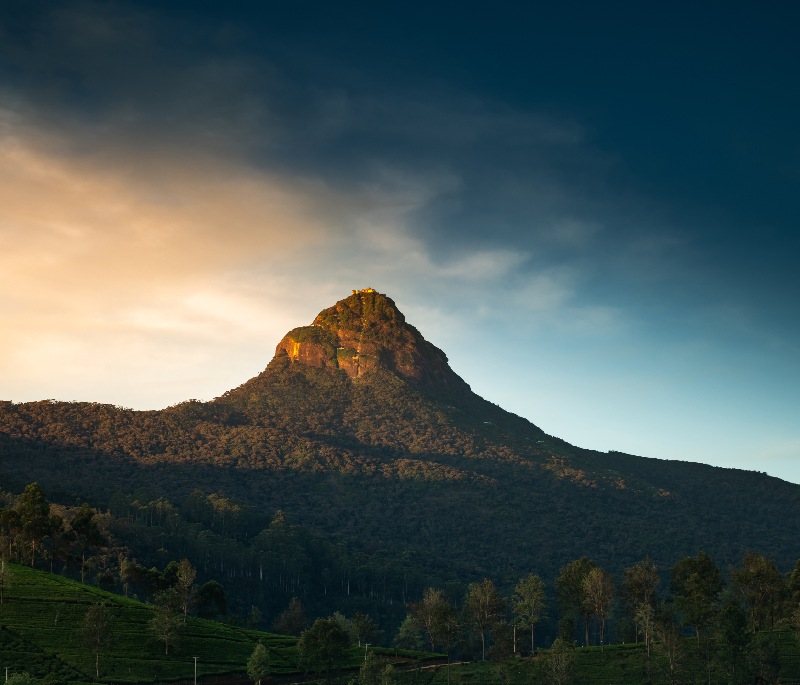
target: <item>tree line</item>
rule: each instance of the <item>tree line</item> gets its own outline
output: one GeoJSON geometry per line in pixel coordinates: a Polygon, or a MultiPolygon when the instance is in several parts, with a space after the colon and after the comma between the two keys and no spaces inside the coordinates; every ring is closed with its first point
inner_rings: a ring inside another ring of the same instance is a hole
{"type": "Polygon", "coordinates": [[[602,649],[611,642],[643,642],[648,652],[656,644],[660,650],[690,632],[709,669],[727,654],[730,669],[742,668],[750,649],[763,649],[763,632],[792,626],[800,620],[800,565],[785,575],[768,556],[748,551],[736,565],[723,569],[705,552],[680,559],[666,570],[647,557],[615,574],[584,556],[563,566],[550,584],[537,574],[529,574],[512,586],[499,587],[489,578],[469,584],[462,593],[457,583],[427,588],[409,585],[392,597],[398,619],[393,623],[374,609],[375,603],[351,601],[368,599],[359,557],[343,557],[343,565],[318,566],[332,548],[310,546],[313,534],[289,523],[281,511],[258,533],[247,509],[217,493],[205,494],[195,490],[179,508],[164,499],[140,500],[130,496],[115,505],[125,510],[122,516],[99,512],[85,503],[71,507],[49,503],[40,486],[32,482],[17,497],[6,493],[0,511],[0,603],[9,580],[5,561],[12,560],[89,579],[104,588],[141,595],[165,610],[159,614],[166,650],[170,649],[170,628],[190,613],[210,617],[224,617],[228,611],[226,591],[207,571],[229,566],[247,582],[274,590],[270,604],[260,602],[258,593],[249,593],[250,604],[239,605],[238,622],[299,635],[310,626],[306,616],[326,616],[320,609],[339,606],[352,614],[350,633],[354,642],[386,642],[400,622],[394,641],[399,647],[427,649],[483,659],[535,653],[540,642],[549,646],[556,637],[564,644],[598,645],[602,649]],[[207,556],[166,561],[162,569],[138,563],[119,539],[119,530],[152,531],[163,547],[169,529],[192,551],[186,532],[192,524],[214,536],[207,556]],[[305,602],[303,592],[310,568],[317,564],[319,592],[330,599],[327,604],[305,602]],[[195,576],[208,578],[203,584],[194,584],[195,576]],[[367,633],[353,626],[368,625],[367,633]]]}

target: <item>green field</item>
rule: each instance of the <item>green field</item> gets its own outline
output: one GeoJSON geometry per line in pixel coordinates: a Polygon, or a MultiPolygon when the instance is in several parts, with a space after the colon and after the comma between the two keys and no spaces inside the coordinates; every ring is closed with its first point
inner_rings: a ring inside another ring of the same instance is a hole
{"type": "MultiPolygon", "coordinates": [[[[167,656],[163,645],[147,626],[154,614],[152,606],[55,575],[16,565],[8,565],[10,579],[0,611],[0,669],[7,668],[9,675],[25,672],[44,683],[78,684],[96,682],[94,654],[81,638],[81,628],[88,608],[102,601],[112,621],[111,640],[99,659],[102,683],[148,683],[183,680],[191,683],[194,673],[194,656],[198,657],[198,677],[229,675],[245,682],[246,662],[259,640],[270,648],[272,674],[285,682],[302,675],[297,666],[297,638],[251,630],[188,616],[182,638],[167,656]]],[[[692,638],[684,638],[678,673],[670,676],[667,656],[655,644],[649,659],[642,644],[610,645],[603,651],[596,647],[573,650],[570,682],[574,685],[634,685],[676,682],[688,684],[709,683],[709,674],[692,638]]],[[[450,682],[489,685],[517,684],[522,685],[550,682],[545,673],[547,650],[542,650],[537,658],[454,665],[450,671],[450,682]]],[[[445,665],[429,666],[420,671],[404,670],[420,659],[430,659],[436,655],[371,647],[398,666],[397,681],[404,684],[434,685],[449,682],[445,665]]],[[[779,663],[780,682],[784,685],[800,684],[800,649],[792,631],[777,631],[760,634],[772,646],[779,663]]],[[[353,646],[348,651],[342,683],[348,682],[364,659],[364,649],[353,646]]],[[[713,672],[711,683],[729,682],[713,672]]]]}
{"type": "MultiPolygon", "coordinates": [[[[154,615],[152,607],[141,602],[97,589],[63,577],[16,565],[8,565],[11,581],[0,609],[0,669],[8,667],[10,674],[26,672],[36,679],[46,679],[55,683],[86,683],[95,681],[95,656],[81,639],[81,629],[88,607],[101,601],[106,606],[112,622],[110,646],[100,654],[101,682],[135,683],[194,679],[194,656],[198,656],[198,677],[225,674],[244,674],[248,658],[257,642],[262,641],[270,650],[273,675],[298,674],[296,638],[236,627],[208,620],[188,616],[184,633],[177,646],[166,655],[163,642],[158,641],[147,624],[154,615]]],[[[349,651],[346,667],[355,668],[363,661],[363,649],[352,647],[349,651]]],[[[395,650],[375,650],[393,654],[395,650]]],[[[410,657],[414,653],[400,653],[410,657]]]]}

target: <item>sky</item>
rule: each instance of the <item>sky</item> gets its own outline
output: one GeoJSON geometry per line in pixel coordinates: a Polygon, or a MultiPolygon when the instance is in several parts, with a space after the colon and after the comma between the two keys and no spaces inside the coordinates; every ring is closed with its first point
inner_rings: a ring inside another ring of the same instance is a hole
{"type": "Polygon", "coordinates": [[[5,0],[0,7],[0,399],[22,402],[46,399],[94,401],[147,410],[220,395],[263,370],[282,336],[357,288],[372,287],[392,297],[407,319],[448,355],[452,367],[478,394],[578,446],[760,471],[800,484],[800,210],[800,41],[800,4],[779,2],[639,2],[479,3],[165,2],[5,0]]]}

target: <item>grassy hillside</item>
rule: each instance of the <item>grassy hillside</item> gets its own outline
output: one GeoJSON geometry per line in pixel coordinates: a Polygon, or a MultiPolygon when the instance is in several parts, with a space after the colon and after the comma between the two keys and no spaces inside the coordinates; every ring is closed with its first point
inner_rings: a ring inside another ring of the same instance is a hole
{"type": "MultiPolygon", "coordinates": [[[[101,680],[117,682],[145,682],[193,678],[194,656],[198,656],[198,675],[244,672],[247,660],[257,642],[262,641],[271,650],[271,665],[275,674],[297,673],[296,638],[233,627],[212,621],[188,617],[183,638],[166,656],[164,644],[158,641],[147,625],[154,614],[152,607],[135,600],[102,591],[59,576],[9,564],[11,582],[0,610],[0,665],[9,667],[10,673],[26,671],[37,679],[47,677],[56,682],[91,682],[95,680],[94,655],[81,639],[81,627],[88,608],[100,601],[106,606],[112,622],[111,644],[100,658],[101,680]]],[[[359,662],[360,650],[353,650],[353,665],[359,662]]]]}

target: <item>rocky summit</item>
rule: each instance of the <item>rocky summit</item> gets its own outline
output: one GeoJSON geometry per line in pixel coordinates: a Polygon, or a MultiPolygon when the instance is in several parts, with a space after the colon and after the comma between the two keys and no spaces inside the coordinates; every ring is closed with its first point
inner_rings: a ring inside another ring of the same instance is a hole
{"type": "Polygon", "coordinates": [[[318,368],[342,369],[350,378],[359,378],[380,369],[392,372],[411,384],[422,387],[443,386],[468,390],[468,385],[450,369],[444,352],[424,339],[416,328],[408,324],[392,299],[372,288],[352,290],[351,295],[319,313],[311,325],[293,329],[277,344],[276,357],[285,354],[290,360],[318,368]]]}

